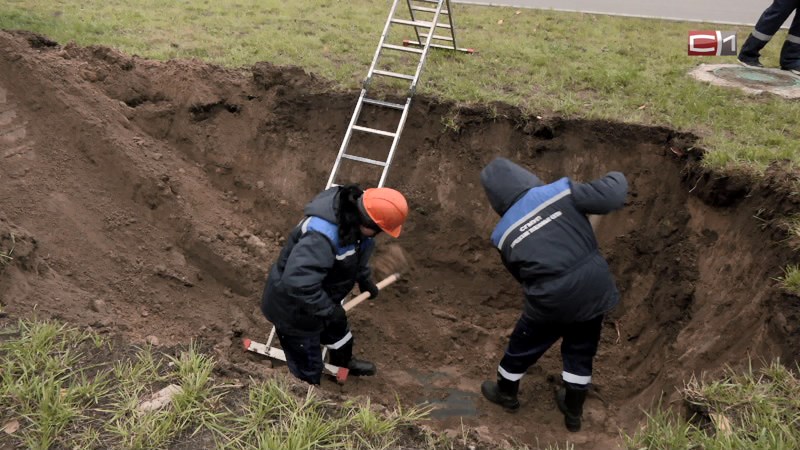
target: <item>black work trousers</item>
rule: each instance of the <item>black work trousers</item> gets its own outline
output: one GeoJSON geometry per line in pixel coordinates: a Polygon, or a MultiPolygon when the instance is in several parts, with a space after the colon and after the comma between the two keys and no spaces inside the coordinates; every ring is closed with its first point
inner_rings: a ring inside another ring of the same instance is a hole
{"type": "Polygon", "coordinates": [[[277,330],[278,337],[285,354],[289,370],[296,377],[310,384],[320,384],[324,365],[321,346],[326,346],[330,352],[330,363],[337,366],[346,367],[352,358],[353,346],[353,337],[348,324],[346,316],[344,314],[326,322],[322,333],[308,336],[289,335],[277,330]]]}
{"type": "Polygon", "coordinates": [[[761,49],[766,45],[794,11],[795,15],[789,29],[788,34],[781,50],[780,59],[780,64],[783,69],[800,69],[800,14],[798,10],[800,6],[800,0],[774,0],[772,4],[764,11],[757,22],[753,31],[743,45],[740,54],[740,59],[755,59],[759,57],[761,49]]]}
{"type": "Polygon", "coordinates": [[[575,389],[587,389],[591,381],[593,359],[597,352],[603,321],[603,314],[585,322],[565,323],[535,323],[523,315],[518,321],[510,339],[506,352],[499,365],[498,372],[501,377],[510,381],[519,381],[527,371],[558,339],[562,339],[561,350],[563,365],[562,379],[575,389]]]}

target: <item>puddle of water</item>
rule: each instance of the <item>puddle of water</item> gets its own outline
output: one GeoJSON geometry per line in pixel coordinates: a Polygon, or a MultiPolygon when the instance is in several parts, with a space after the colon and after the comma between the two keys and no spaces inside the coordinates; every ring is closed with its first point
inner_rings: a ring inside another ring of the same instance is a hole
{"type": "Polygon", "coordinates": [[[724,67],[713,70],[714,74],[719,77],[731,81],[738,81],[747,84],[756,84],[771,87],[787,87],[800,86],[800,80],[792,75],[780,73],[768,70],[743,67],[724,67]]]}
{"type": "Polygon", "coordinates": [[[416,381],[422,385],[422,397],[415,400],[420,403],[424,402],[432,405],[434,409],[429,416],[434,419],[443,419],[455,417],[472,417],[478,415],[477,406],[478,394],[452,387],[456,382],[454,375],[439,371],[424,372],[412,369],[404,372],[416,381]]]}
{"type": "Polygon", "coordinates": [[[446,395],[443,399],[431,400],[426,400],[436,408],[431,412],[430,417],[434,419],[443,419],[453,417],[468,417],[477,416],[478,413],[476,408],[477,398],[476,394],[452,388],[445,389],[446,395]]]}

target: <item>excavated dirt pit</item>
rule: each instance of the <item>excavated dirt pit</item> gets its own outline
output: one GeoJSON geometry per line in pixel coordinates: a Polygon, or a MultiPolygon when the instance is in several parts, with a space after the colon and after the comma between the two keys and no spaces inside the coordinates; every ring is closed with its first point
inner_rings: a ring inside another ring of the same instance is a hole
{"type": "MultiPolygon", "coordinates": [[[[322,389],[347,396],[367,394],[377,403],[430,401],[438,406],[433,426],[459,434],[462,423],[497,441],[511,438],[531,445],[572,441],[580,448],[610,448],[618,441],[619,429],[632,430],[663,391],[674,402],[676,387],[693,374],[779,357],[788,364],[798,360],[798,300],[781,292],[773,278],[794,258],[777,223],[797,207],[785,174],[769,175],[757,185],[703,171],[690,159],[692,138],[663,129],[600,122],[532,119],[502,104],[466,109],[417,97],[386,184],[407,193],[412,212],[400,244],[416,262],[406,279],[350,313],[358,354],[379,364],[378,377],[351,380],[341,387],[326,379],[322,389]],[[479,170],[497,154],[529,166],[546,181],[566,175],[583,181],[619,169],[630,178],[630,194],[626,208],[599,221],[597,233],[619,283],[623,302],[606,320],[594,378],[595,387],[586,404],[584,431],[568,436],[552,401],[552,390],[561,370],[557,346],[522,380],[520,413],[508,414],[479,397],[480,381],[492,378],[521,307],[520,289],[504,269],[488,238],[496,219],[479,185],[479,170]]],[[[262,376],[287,369],[242,350],[241,338],[265,339],[270,327],[257,309],[265,274],[280,250],[283,237],[300,218],[303,204],[324,187],[358,93],[332,91],[329,84],[297,69],[258,64],[251,70],[228,70],[194,61],[153,62],[99,47],[60,46],[32,34],[0,32],[0,244],[7,249],[14,234],[14,261],[0,273],[0,301],[11,317],[53,317],[123,337],[130,342],[170,346],[196,338],[213,345],[223,374],[233,377],[262,376]]],[[[398,120],[389,113],[368,113],[366,125],[385,129],[398,120]]],[[[365,153],[380,148],[376,142],[353,143],[365,153]]]]}

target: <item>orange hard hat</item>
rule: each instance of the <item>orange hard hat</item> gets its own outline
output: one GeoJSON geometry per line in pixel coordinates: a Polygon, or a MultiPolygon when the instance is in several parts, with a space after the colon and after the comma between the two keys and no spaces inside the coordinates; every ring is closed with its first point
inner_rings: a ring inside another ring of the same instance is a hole
{"type": "Polygon", "coordinates": [[[369,188],[364,191],[362,198],[364,209],[372,221],[382,230],[391,236],[396,238],[401,234],[402,226],[406,219],[408,214],[408,206],[405,197],[399,192],[390,188],[369,188]]]}

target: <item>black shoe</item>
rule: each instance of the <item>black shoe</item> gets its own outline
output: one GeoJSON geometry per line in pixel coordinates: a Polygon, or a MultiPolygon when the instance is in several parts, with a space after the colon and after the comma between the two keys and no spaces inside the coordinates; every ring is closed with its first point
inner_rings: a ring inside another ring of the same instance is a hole
{"type": "Polygon", "coordinates": [[[748,67],[763,68],[764,66],[759,62],[761,61],[757,58],[748,58],[742,57],[740,56],[738,60],[740,64],[741,64],[748,67]]]}
{"type": "Polygon", "coordinates": [[[753,67],[760,68],[764,66],[760,62],[760,51],[766,46],[767,42],[754,37],[751,32],[745,41],[740,50],[737,58],[742,65],[753,67]]]}
{"type": "Polygon", "coordinates": [[[516,393],[506,393],[502,392],[498,385],[498,383],[490,381],[485,381],[481,386],[481,391],[484,397],[493,403],[497,404],[511,411],[515,411],[521,407],[516,393]]]}
{"type": "Polygon", "coordinates": [[[352,358],[348,365],[349,375],[356,376],[374,376],[377,371],[376,365],[373,363],[368,361],[352,358]]]}
{"type": "Polygon", "coordinates": [[[556,391],[556,402],[559,409],[565,416],[565,425],[569,432],[578,432],[581,428],[581,418],[583,409],[583,405],[586,395],[586,390],[569,389],[562,387],[556,391]]]}

